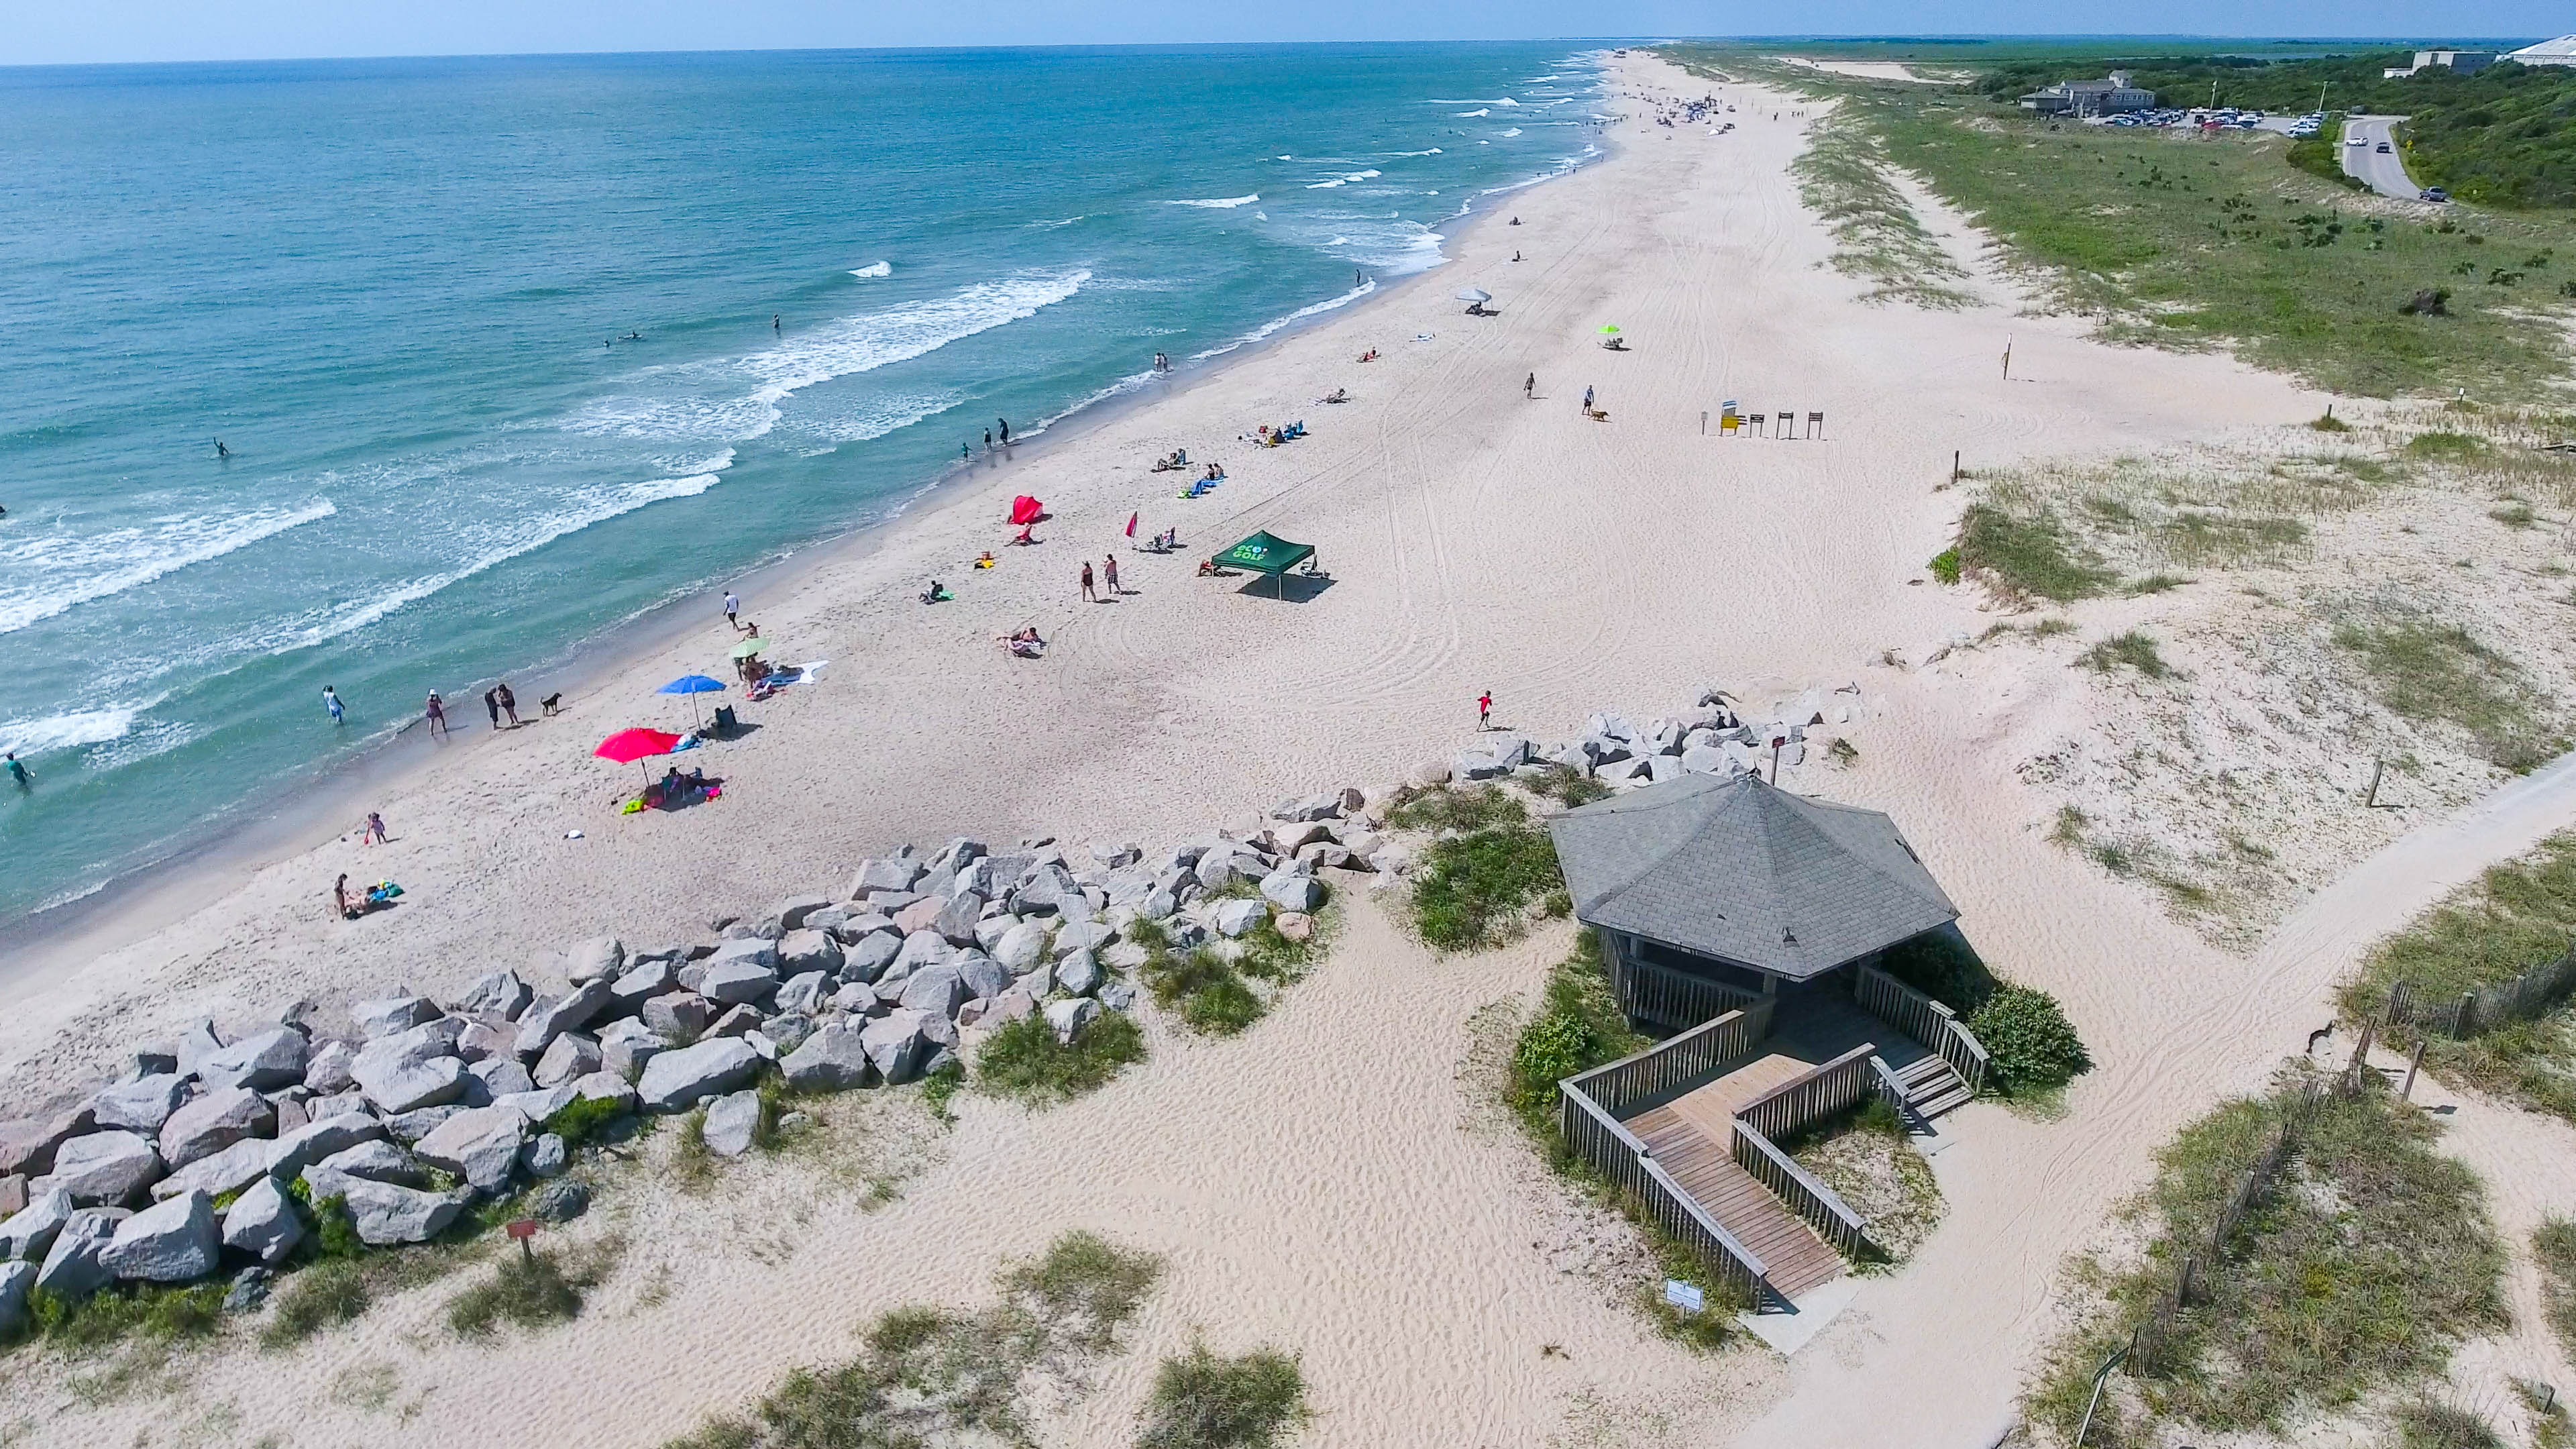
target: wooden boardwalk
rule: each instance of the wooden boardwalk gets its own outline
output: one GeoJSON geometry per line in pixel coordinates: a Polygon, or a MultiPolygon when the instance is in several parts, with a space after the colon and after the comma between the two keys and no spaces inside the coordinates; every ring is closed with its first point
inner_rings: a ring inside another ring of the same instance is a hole
{"type": "Polygon", "coordinates": [[[1726,1138],[1713,1137],[1694,1120],[1665,1105],[1628,1119],[1625,1125],[1644,1140],[1656,1161],[1722,1226],[1764,1262],[1773,1288],[1791,1300],[1843,1275],[1843,1260],[1770,1192],[1732,1160],[1730,1119],[1726,1138]]]}

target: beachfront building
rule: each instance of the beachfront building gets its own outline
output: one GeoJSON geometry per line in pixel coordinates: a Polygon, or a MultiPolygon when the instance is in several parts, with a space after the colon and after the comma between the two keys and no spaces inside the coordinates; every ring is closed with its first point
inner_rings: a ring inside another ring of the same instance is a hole
{"type": "Polygon", "coordinates": [[[2019,97],[2020,108],[2045,114],[2083,117],[2116,114],[2152,109],[2158,100],[2154,92],[2133,86],[2129,72],[2114,72],[2101,80],[2065,80],[2019,97]]]}
{"type": "Polygon", "coordinates": [[[2576,65],[2576,35],[2565,35],[2506,53],[2502,59],[2526,66],[2565,66],[2576,65]]]}
{"type": "Polygon", "coordinates": [[[2493,63],[2498,57],[2496,52],[2452,50],[2420,50],[2415,52],[2411,65],[2383,68],[2383,78],[2402,78],[2411,76],[2429,67],[2440,67],[2462,74],[2474,73],[2493,63]]]}
{"type": "Polygon", "coordinates": [[[1776,1140],[1876,1096],[1921,1132],[1984,1085],[1986,1051],[1948,1009],[1879,968],[1890,949],[1955,928],[1958,911],[1886,814],[1794,795],[1746,775],[1687,775],[1569,811],[1549,824],[1578,922],[1595,932],[1615,996],[1632,1023],[1662,1037],[1651,1049],[1561,1082],[1560,1122],[1571,1147],[1642,1200],[1665,1227],[1766,1306],[1781,1307],[1843,1275],[1844,1259],[1870,1253],[1861,1219],[1778,1148],[1776,1140]]]}

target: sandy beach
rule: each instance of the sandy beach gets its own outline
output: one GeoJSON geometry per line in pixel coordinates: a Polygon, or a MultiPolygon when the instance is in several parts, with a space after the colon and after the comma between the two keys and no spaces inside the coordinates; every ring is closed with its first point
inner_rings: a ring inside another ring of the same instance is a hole
{"type": "MultiPolygon", "coordinates": [[[[845,882],[854,861],[906,841],[1183,839],[1323,787],[1390,781],[1465,740],[1488,688],[1499,725],[1562,739],[1596,708],[1655,716],[1718,686],[1749,698],[1858,684],[1857,761],[1784,771],[1783,785],[1893,813],[1997,969],[2057,994],[2098,1060],[2053,1122],[1971,1104],[1934,1165],[1950,1208],[1938,1233],[1791,1360],[1751,1347],[1698,1357],[1661,1338],[1583,1266],[1597,1225],[1483,1103],[1471,1061],[1478,1015],[1535,987],[1569,942],[1561,928],[1494,955],[1440,959],[1405,937],[1380,902],[1355,902],[1330,960],[1243,1040],[1193,1041],[1151,1024],[1153,1060],[1080,1103],[1042,1115],[968,1098],[883,1205],[810,1163],[757,1167],[707,1201],[641,1182],[605,1216],[638,1244],[592,1314],[552,1334],[469,1348],[428,1335],[437,1293],[396,1300],[281,1363],[245,1349],[189,1369],[186,1418],[224,1414],[219,1442],[651,1444],[750,1398],[790,1366],[843,1352],[861,1316],[904,1301],[974,1302],[998,1260],[1081,1226],[1169,1255],[1173,1272],[1097,1392],[1048,1424],[1049,1443],[1125,1444],[1154,1359],[1201,1333],[1219,1348],[1270,1342],[1303,1353],[1317,1444],[1993,1444],[2048,1316],[2051,1280],[2176,1126],[2298,1049],[2336,978],[2367,944],[2476,869],[2576,817],[2576,771],[2545,770],[2459,822],[2431,821],[2299,908],[2259,951],[2234,955],[2046,837],[2054,807],[2016,769],[2085,716],[2090,677],[2034,651],[2006,665],[1933,656],[1996,621],[1978,595],[1925,580],[1960,505],[1949,470],[2259,437],[2317,415],[2321,397],[2224,357],[2104,347],[2075,318],[2029,315],[1951,217],[1927,216],[1971,269],[1982,304],[1952,314],[1862,305],[1788,172],[1806,130],[1786,99],[1731,85],[1733,132],[1655,126],[1631,99],[1606,160],[1512,197],[1449,237],[1450,265],[943,492],[867,547],[836,552],[744,598],[781,662],[830,661],[818,683],[741,710],[754,729],[691,760],[727,783],[718,804],[620,817],[638,776],[589,754],[615,728],[687,726],[689,704],[651,691],[692,670],[722,676],[734,636],[718,614],[602,671],[557,718],[462,749],[405,737],[418,760],[381,789],[390,846],[317,830],[181,912],[156,899],[30,951],[0,974],[0,1059],[18,1116],[105,1080],[125,1046],[208,1016],[226,1027],[402,985],[432,993],[601,932],[644,945],[706,937],[709,918],[845,882]],[[1315,546],[1331,582],[1275,598],[1266,582],[1193,577],[1197,561],[1257,527],[1315,546]],[[1729,399],[1748,412],[1824,414],[1818,438],[1720,438],[1714,420],[1729,399]],[[326,908],[338,873],[402,882],[400,908],[346,923],[326,908]],[[1229,479],[1196,501],[1148,464],[1177,447],[1229,479]],[[1126,594],[1082,603],[1077,570],[1115,550],[1126,594]],[[1037,547],[1005,548],[1015,494],[1046,501],[1037,547]],[[332,1386],[381,1363],[401,1387],[371,1409],[332,1386]],[[1031,625],[1051,642],[1043,661],[1009,659],[994,636],[1031,625]],[[1259,424],[1304,420],[1308,436],[1276,450],[1242,442],[1259,424]],[[1183,549],[1158,558],[1125,547],[1130,514],[1140,537],[1177,526],[1183,549]],[[1453,291],[1487,289],[1499,316],[1465,317],[1453,291]],[[916,601],[935,576],[957,601],[916,601]]],[[[121,1442],[171,1421],[170,1400],[84,1405],[51,1377],[22,1405],[36,1443],[121,1442]]],[[[1615,61],[1620,91],[1700,96],[1710,86],[1640,52],[1615,61]]],[[[2538,1330],[2493,1359],[2564,1372],[2538,1330]]],[[[2465,1150],[2513,1161],[2499,1128],[2465,1150]]],[[[2517,1222],[2565,1185],[2518,1196],[2517,1222]]]]}

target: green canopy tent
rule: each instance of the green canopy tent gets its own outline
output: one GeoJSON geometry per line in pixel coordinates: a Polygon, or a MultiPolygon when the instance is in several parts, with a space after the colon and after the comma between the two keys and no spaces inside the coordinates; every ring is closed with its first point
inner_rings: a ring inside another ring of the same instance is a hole
{"type": "Polygon", "coordinates": [[[1277,595],[1284,597],[1284,574],[1290,569],[1313,558],[1316,552],[1313,546],[1285,541],[1265,531],[1258,531],[1215,556],[1213,562],[1218,567],[1238,567],[1273,576],[1277,595]]]}

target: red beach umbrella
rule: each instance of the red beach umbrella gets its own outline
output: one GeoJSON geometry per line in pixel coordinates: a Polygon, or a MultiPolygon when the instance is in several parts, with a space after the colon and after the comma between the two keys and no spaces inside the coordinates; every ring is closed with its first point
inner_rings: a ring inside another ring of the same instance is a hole
{"type": "Polygon", "coordinates": [[[639,761],[647,757],[667,754],[680,739],[679,735],[653,729],[637,727],[620,731],[604,739],[594,750],[595,755],[622,763],[639,761]]]}

